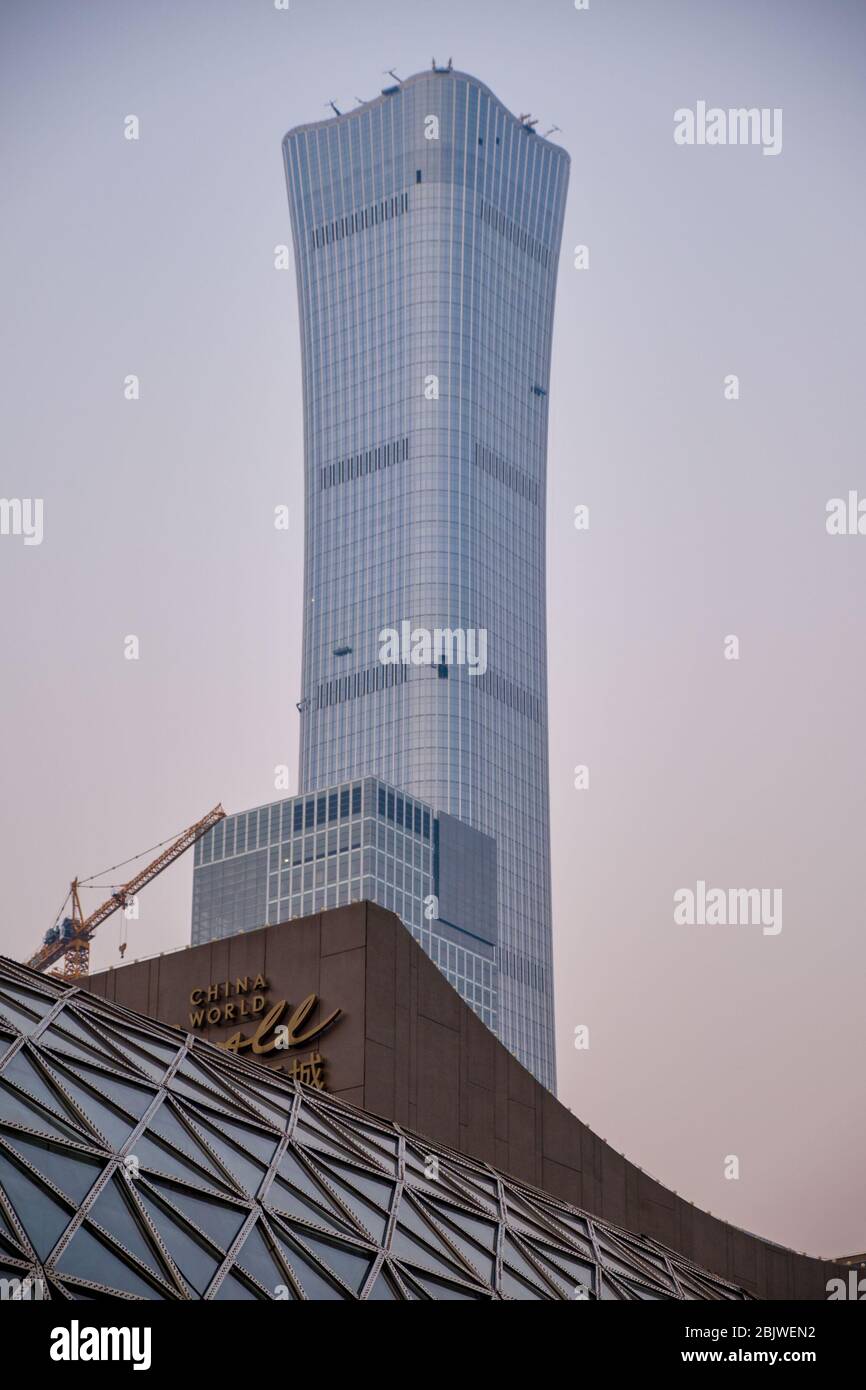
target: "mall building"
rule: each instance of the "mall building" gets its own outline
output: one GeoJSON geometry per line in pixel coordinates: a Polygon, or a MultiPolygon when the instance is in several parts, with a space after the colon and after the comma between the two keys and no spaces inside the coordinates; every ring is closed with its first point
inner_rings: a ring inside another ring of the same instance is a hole
{"type": "Polygon", "coordinates": [[[354,1300],[473,1299],[564,1300],[826,1298],[827,1282],[849,1275],[845,1266],[800,1255],[730,1226],[691,1205],[611,1149],[525,1070],[446,980],[396,915],[374,904],[361,903],[138,961],[71,984],[0,959],[0,1281],[18,1297],[167,1299],[354,1300]]]}

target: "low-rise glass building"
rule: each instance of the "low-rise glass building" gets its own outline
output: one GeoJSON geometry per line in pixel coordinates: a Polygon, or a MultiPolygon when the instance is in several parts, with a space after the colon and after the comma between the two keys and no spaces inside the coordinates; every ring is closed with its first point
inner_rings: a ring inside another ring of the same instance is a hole
{"type": "Polygon", "coordinates": [[[229,816],[209,831],[195,846],[191,943],[195,945],[366,899],[395,912],[457,991],[493,1031],[497,1032],[497,865],[494,839],[371,776],[311,794],[293,797],[229,816]]]}

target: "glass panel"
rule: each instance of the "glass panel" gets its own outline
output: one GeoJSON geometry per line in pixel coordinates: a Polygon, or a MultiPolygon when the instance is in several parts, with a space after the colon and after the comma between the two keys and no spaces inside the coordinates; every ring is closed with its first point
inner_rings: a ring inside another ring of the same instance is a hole
{"type": "Polygon", "coordinates": [[[593,1288],[596,1267],[594,1263],[585,1262],[569,1256],[560,1251],[547,1247],[540,1247],[532,1244],[533,1253],[540,1259],[545,1266],[550,1266],[553,1274],[560,1282],[569,1280],[573,1284],[579,1283],[593,1288]]]}
{"type": "Polygon", "coordinates": [[[12,1122],[20,1124],[29,1129],[67,1138],[79,1143],[88,1138],[85,1134],[60,1120],[52,1118],[33,1102],[0,1081],[0,1118],[12,1122]]]}
{"type": "Polygon", "coordinates": [[[58,1069],[58,1076],[62,1085],[80,1107],[89,1121],[108,1141],[115,1150],[119,1150],[126,1141],[134,1126],[133,1121],[123,1117],[116,1111],[100,1101],[89,1091],[80,1086],[67,1071],[58,1069]]]}
{"type": "Polygon", "coordinates": [[[70,1298],[76,1301],[94,1301],[98,1296],[91,1291],[77,1286],[68,1279],[61,1283],[58,1281],[49,1281],[49,1285],[52,1289],[65,1290],[68,1294],[70,1298]]]}
{"type": "Polygon", "coordinates": [[[599,1249],[602,1256],[605,1267],[617,1272],[633,1275],[637,1272],[634,1267],[615,1257],[604,1243],[599,1242],[599,1249]]]}
{"type": "Polygon", "coordinates": [[[186,1096],[197,1102],[218,1108],[222,1106],[229,1113],[238,1114],[239,1106],[237,1102],[229,1100],[219,1093],[215,1093],[213,1089],[207,1090],[204,1084],[196,1081],[180,1072],[176,1072],[172,1080],[171,1087],[173,1093],[186,1096]]]}
{"type": "MultiPolygon", "coordinates": [[[[162,1144],[153,1140],[147,1132],[135,1140],[130,1156],[136,1158],[143,1168],[180,1178],[216,1185],[215,1180],[179,1155],[175,1154],[162,1144]]],[[[223,1179],[221,1186],[226,1186],[223,1179]]]]}
{"type": "MultiPolygon", "coordinates": [[[[345,1156],[358,1158],[359,1152],[365,1161],[382,1168],[397,1177],[396,1140],[393,1152],[386,1152],[372,1140],[368,1142],[367,1133],[358,1133],[354,1125],[350,1127],[335,1123],[333,1131],[337,1139],[345,1144],[348,1152],[345,1156]]],[[[309,1115],[309,1107],[305,1111],[309,1115]]]]}
{"type": "Polygon", "coordinates": [[[399,1147],[397,1137],[374,1129],[369,1126],[359,1123],[354,1115],[350,1117],[335,1114],[331,1117],[334,1123],[344,1126],[348,1126],[353,1130],[357,1131],[357,1136],[376,1147],[384,1149],[389,1157],[396,1157],[399,1147]]]}
{"type": "Polygon", "coordinates": [[[13,985],[4,979],[0,997],[15,1001],[43,1018],[57,1003],[58,996],[49,996],[17,985],[13,985]]]}
{"type": "Polygon", "coordinates": [[[289,1146],[283,1155],[277,1169],[277,1174],[283,1177],[287,1182],[313,1198],[315,1202],[330,1207],[330,1201],[302,1163],[289,1146]]]}
{"type": "Polygon", "coordinates": [[[281,1241],[281,1250],[308,1298],[318,1301],[343,1301],[349,1298],[348,1294],[329,1281],[315,1266],[311,1260],[304,1257],[297,1248],[281,1241]]]}
{"type": "Polygon", "coordinates": [[[419,1213],[412,1202],[404,1194],[398,1214],[399,1221],[406,1229],[410,1230],[419,1238],[435,1248],[460,1267],[459,1259],[451,1252],[442,1238],[419,1213]]]}
{"type": "Polygon", "coordinates": [[[557,1222],[566,1227],[570,1231],[578,1232],[583,1237],[585,1241],[590,1241],[590,1236],[588,1223],[575,1214],[563,1212],[557,1209],[554,1214],[557,1222]]]}
{"type": "Polygon", "coordinates": [[[37,1027],[53,1006],[55,1001],[48,1001],[38,996],[29,996],[20,1004],[6,994],[0,993],[0,1012],[16,1025],[19,1031],[29,1034],[37,1027]]]}
{"type": "Polygon", "coordinates": [[[140,1186],[135,1193],[152,1220],[172,1258],[185,1279],[199,1295],[203,1295],[215,1274],[220,1262],[194,1237],[173,1220],[163,1207],[155,1202],[140,1186]]]}
{"type": "Polygon", "coordinates": [[[254,1291],[247,1283],[229,1272],[224,1278],[217,1292],[214,1297],[214,1301],[256,1301],[261,1300],[263,1296],[254,1291]]]}
{"type": "Polygon", "coordinates": [[[509,1194],[506,1205],[508,1226],[519,1232],[526,1232],[538,1238],[551,1237],[552,1233],[541,1224],[537,1222],[515,1209],[509,1194]]]}
{"type": "Polygon", "coordinates": [[[161,1061],[151,1057],[143,1051],[133,1047],[123,1045],[120,1041],[113,1039],[114,1044],[131,1066],[152,1080],[158,1082],[162,1080],[166,1070],[165,1064],[161,1061]]]}
{"type": "Polygon", "coordinates": [[[484,1250],[471,1240],[453,1224],[449,1222],[442,1222],[445,1232],[450,1241],[455,1244],[468,1263],[476,1278],[480,1278],[483,1282],[492,1285],[495,1273],[495,1258],[493,1254],[484,1250]]]}
{"type": "Polygon", "coordinates": [[[50,1027],[40,1036],[39,1045],[58,1051],[65,1057],[91,1062],[105,1056],[87,1048],[81,1043],[74,1039],[56,1024],[52,1023],[50,1027]]]}
{"type": "Polygon", "coordinates": [[[248,1089],[235,1079],[232,1084],[238,1091],[242,1099],[248,1107],[251,1118],[256,1118],[255,1112],[258,1111],[282,1133],[285,1131],[293,1100],[292,1094],[288,1091],[284,1094],[274,1093],[268,1088],[263,1087],[259,1090],[248,1089]]]}
{"type": "Polygon", "coordinates": [[[264,1167],[255,1162],[226,1141],[209,1125],[200,1125],[208,1143],[250,1197],[255,1196],[266,1171],[264,1167]]]}
{"type": "Polygon", "coordinates": [[[8,1221],[2,1207],[0,1207],[0,1234],[10,1237],[14,1242],[16,1246],[20,1244],[18,1235],[13,1231],[11,1226],[8,1221]]]}
{"type": "MultiPolygon", "coordinates": [[[[125,1026],[122,1034],[118,1034],[112,1026],[110,1018],[98,1015],[94,1020],[94,1025],[98,1022],[100,1032],[103,1032],[110,1043],[139,1066],[155,1069],[161,1079],[170,1062],[174,1060],[181,1044],[168,1044],[162,1040],[140,1034],[136,1029],[130,1029],[125,1026]]],[[[91,1021],[88,1010],[87,1021],[91,1021]]]]}
{"type": "Polygon", "coordinates": [[[492,1253],[495,1252],[495,1244],[498,1227],[492,1223],[474,1217],[464,1210],[442,1202],[430,1201],[429,1205],[433,1208],[435,1214],[446,1217],[465,1231],[492,1253]]]}
{"type": "Polygon", "coordinates": [[[379,1245],[383,1244],[389,1218],[385,1213],[362,1197],[353,1188],[332,1176],[332,1181],[340,1196],[360,1225],[379,1245]]]}
{"type": "Polygon", "coordinates": [[[437,1254],[426,1244],[417,1239],[398,1223],[392,1234],[390,1248],[392,1254],[417,1264],[452,1275],[463,1277],[467,1272],[448,1259],[437,1254]]]}
{"type": "Polygon", "coordinates": [[[340,1147],[339,1142],[335,1136],[325,1136],[318,1126],[314,1128],[300,1116],[293,1132],[297,1142],[307,1149],[312,1149],[332,1156],[336,1158],[343,1158],[347,1156],[346,1151],[340,1147]]]}
{"type": "Polygon", "coordinates": [[[366,1296],[366,1301],[398,1301],[398,1295],[392,1290],[391,1286],[384,1273],[380,1272],[375,1281],[371,1290],[366,1296]]]}
{"type": "Polygon", "coordinates": [[[509,1264],[525,1275],[529,1279],[544,1288],[542,1277],[512,1238],[506,1233],[504,1238],[503,1249],[503,1258],[508,1260],[509,1264]]]}
{"type": "Polygon", "coordinates": [[[78,1018],[73,1008],[67,1005],[59,1016],[57,1022],[51,1026],[62,1025],[64,1030],[91,1047],[99,1048],[105,1054],[107,1047],[101,1035],[95,1034],[78,1018]]]}
{"type": "MultiPolygon", "coordinates": [[[[248,1234],[236,1258],[236,1263],[254,1278],[275,1297],[277,1286],[288,1286],[286,1274],[279,1265],[267,1245],[264,1233],[260,1225],[256,1225],[248,1234]]],[[[291,1291],[290,1296],[295,1297],[291,1291]]]]}
{"type": "Polygon", "coordinates": [[[149,1185],[155,1188],[183,1214],[191,1220],[226,1252],[240,1230],[249,1212],[205,1197],[200,1197],[165,1183],[152,1179],[149,1185]]]}
{"type": "Polygon", "coordinates": [[[19,1241],[6,1236],[3,1232],[7,1229],[4,1221],[0,1233],[0,1252],[5,1256],[10,1256],[26,1260],[30,1258],[28,1253],[23,1249],[19,1241]]]}
{"type": "Polygon", "coordinates": [[[136,1294],[152,1300],[164,1297],[147,1282],[110,1250],[108,1246],[85,1227],[81,1227],[76,1232],[57,1263],[58,1272],[73,1275],[119,1290],[136,1294]]]}
{"type": "Polygon", "coordinates": [[[20,1049],[6,1064],[2,1074],[4,1079],[15,1083],[31,1093],[54,1110],[63,1115],[68,1115],[67,1104],[49,1084],[35,1064],[26,1050],[20,1049]]]}
{"type": "Polygon", "coordinates": [[[621,1280],[622,1283],[635,1299],[645,1301],[660,1300],[665,1301],[668,1295],[660,1291],[653,1290],[647,1287],[628,1280],[621,1280]]]}
{"type": "Polygon", "coordinates": [[[221,1124],[221,1130],[237,1142],[239,1146],[264,1162],[269,1165],[279,1142],[276,1135],[272,1136],[261,1132],[248,1126],[238,1124],[232,1120],[226,1119],[221,1124]]]}
{"type": "Polygon", "coordinates": [[[0,1014],[21,1033],[29,1036],[42,1022],[42,1016],[34,1016],[5,999],[0,998],[0,1014]]]}
{"type": "MultiPolygon", "coordinates": [[[[161,1038],[152,1032],[142,1033],[134,1027],[129,1027],[126,1020],[123,1020],[121,1037],[134,1047],[139,1048],[163,1061],[166,1067],[175,1059],[182,1044],[182,1040],[172,1041],[161,1038]]],[[[94,1022],[102,1027],[111,1020],[104,1010],[93,1009],[94,1022]]],[[[88,1007],[86,1011],[88,1018],[91,1011],[88,1007]]],[[[122,1026],[118,1020],[114,1026],[122,1026]]]]}
{"type": "Polygon", "coordinates": [[[70,1070],[85,1082],[94,1086],[110,1099],[116,1102],[121,1108],[140,1119],[153,1101],[156,1092],[147,1090],[132,1083],[85,1065],[70,1066],[70,1070]]]}
{"type": "Polygon", "coordinates": [[[105,1187],[90,1210],[90,1217],[157,1274],[164,1273],[142,1227],[134,1216],[129,1197],[123,1191],[123,1180],[115,1177],[105,1187]]]}
{"type": "Polygon", "coordinates": [[[96,1160],[51,1148],[35,1139],[30,1139],[20,1134],[6,1132],[5,1141],[18,1152],[35,1168],[47,1178],[78,1206],[103,1170],[103,1165],[96,1160]]]}
{"type": "Polygon", "coordinates": [[[413,1279],[428,1295],[431,1299],[440,1300],[477,1300],[484,1297],[482,1293],[463,1288],[429,1276],[418,1271],[412,1271],[413,1279]]]}
{"type": "Polygon", "coordinates": [[[654,1258],[648,1253],[630,1243],[611,1239],[609,1233],[606,1240],[607,1248],[612,1252],[622,1255],[626,1272],[646,1281],[660,1283],[666,1290],[673,1291],[673,1285],[661,1261],[654,1258]]]}
{"type": "Polygon", "coordinates": [[[356,1229],[346,1216],[337,1216],[333,1208],[325,1208],[326,1198],[321,1196],[321,1205],[301,1196],[285,1184],[279,1177],[275,1177],[269,1188],[265,1201],[266,1208],[334,1229],[345,1233],[356,1234],[356,1229]]]}
{"type": "Polygon", "coordinates": [[[45,1188],[27,1175],[7,1158],[6,1154],[0,1151],[0,1183],[34,1249],[41,1260],[46,1258],[71,1220],[71,1213],[45,1188]]]}
{"type": "Polygon", "coordinates": [[[224,1185],[225,1178],[201,1143],[189,1133],[165,1097],[162,1104],[148,1123],[147,1132],[148,1136],[158,1136],[193,1160],[198,1165],[218,1178],[220,1185],[224,1185]]]}
{"type": "Polygon", "coordinates": [[[543,1300],[551,1296],[540,1292],[537,1286],[531,1286],[525,1281],[512,1274],[507,1267],[503,1265],[500,1284],[501,1291],[513,1298],[521,1300],[543,1300]]]}
{"type": "Polygon", "coordinates": [[[303,1244],[324,1264],[334,1272],[355,1292],[359,1292],[369,1273],[373,1260],[371,1255],[304,1233],[303,1244]]]}
{"type": "Polygon", "coordinates": [[[335,1173],[341,1174],[345,1181],[365,1195],[376,1205],[386,1212],[390,1211],[394,1188],[387,1180],[374,1177],[342,1163],[327,1164],[318,1160],[314,1160],[326,1177],[330,1178],[335,1173]]]}

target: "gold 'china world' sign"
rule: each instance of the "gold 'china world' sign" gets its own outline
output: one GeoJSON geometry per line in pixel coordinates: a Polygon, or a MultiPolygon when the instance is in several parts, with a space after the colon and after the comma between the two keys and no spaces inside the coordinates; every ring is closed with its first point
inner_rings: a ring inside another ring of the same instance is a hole
{"type": "MultiPolygon", "coordinates": [[[[255,1025],[249,1033],[239,1030],[216,1045],[225,1050],[238,1053],[248,1050],[254,1056],[271,1061],[279,1061],[278,1053],[299,1049],[319,1038],[342,1015],[339,1007],[322,1020],[305,1029],[305,1025],[318,1004],[318,996],[312,992],[292,1010],[286,999],[278,1000],[266,1010],[269,987],[265,977],[259,974],[254,977],[244,976],[192,990],[189,997],[190,1006],[189,1025],[193,1030],[249,1021],[255,1025]],[[289,1016],[281,1022],[287,1011],[289,1016]]],[[[314,1050],[306,1062],[292,1057],[290,1072],[296,1079],[320,1089],[324,1089],[324,1059],[314,1050]]]]}

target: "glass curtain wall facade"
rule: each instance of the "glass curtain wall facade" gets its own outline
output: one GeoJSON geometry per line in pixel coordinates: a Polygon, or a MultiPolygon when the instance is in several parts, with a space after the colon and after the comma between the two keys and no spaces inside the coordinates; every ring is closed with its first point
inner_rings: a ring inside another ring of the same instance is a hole
{"type": "Polygon", "coordinates": [[[367,899],[395,912],[447,979],[492,1031],[496,1029],[495,911],[496,877],[495,847],[488,837],[479,838],[459,822],[434,817],[430,807],[371,777],[229,816],[206,833],[195,846],[191,943],[195,945],[367,899]],[[472,910],[472,889],[478,887],[493,904],[493,923],[483,924],[483,913],[472,910]],[[431,905],[442,898],[444,916],[432,916],[431,905]]]}
{"type": "Polygon", "coordinates": [[[310,791],[373,774],[496,839],[498,858],[499,1038],[541,1082],[555,1088],[549,849],[545,584],[545,522],[547,405],[555,285],[569,167],[568,156],[506,110],[482,82],[459,72],[436,70],[408,79],[344,116],[297,128],[284,137],[284,152],[297,270],[303,366],[305,465],[305,590],[299,790],[310,791]],[[458,661],[382,664],[382,632],[408,621],[413,632],[445,629],[486,636],[486,660],[474,670],[458,661]]]}

